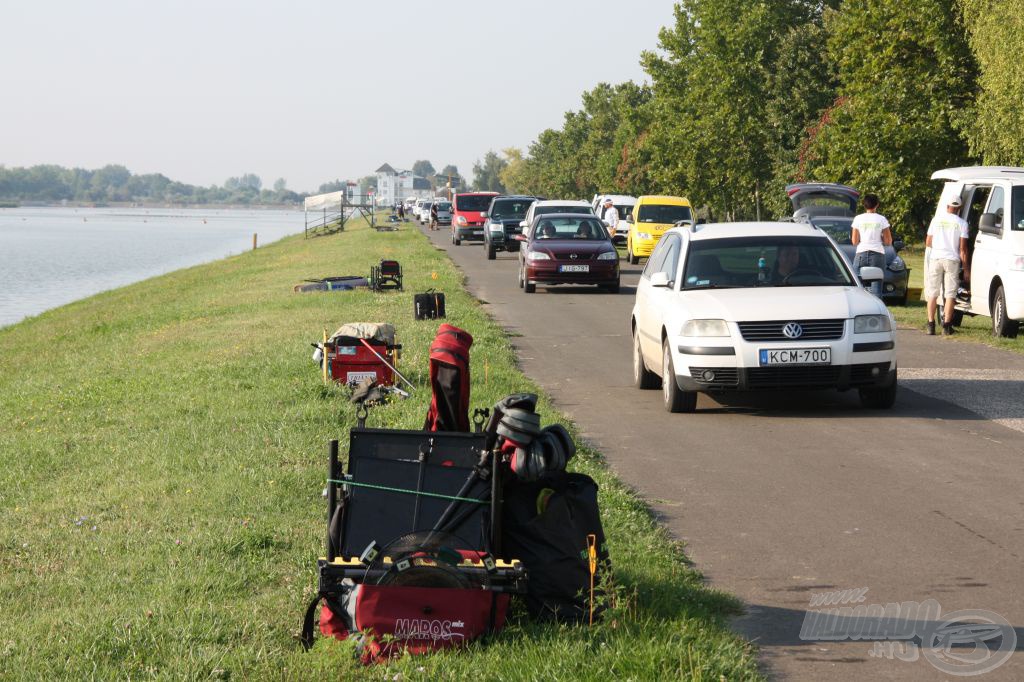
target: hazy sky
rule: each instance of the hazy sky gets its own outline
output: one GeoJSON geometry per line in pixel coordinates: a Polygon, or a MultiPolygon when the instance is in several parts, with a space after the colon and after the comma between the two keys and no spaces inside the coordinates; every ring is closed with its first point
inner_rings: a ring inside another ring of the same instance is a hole
{"type": "Polygon", "coordinates": [[[644,81],[639,54],[656,46],[657,31],[672,21],[671,0],[545,0],[424,2],[418,0],[313,2],[105,0],[0,0],[0,165],[23,166],[45,163],[92,168],[120,162],[136,173],[158,172],[190,184],[209,185],[249,171],[260,175],[266,187],[283,176],[291,189],[308,192],[327,180],[365,176],[386,161],[401,169],[424,157],[438,168],[454,162],[465,175],[486,150],[528,145],[542,129],[561,126],[563,111],[579,108],[581,93],[600,82],[644,81]]]}

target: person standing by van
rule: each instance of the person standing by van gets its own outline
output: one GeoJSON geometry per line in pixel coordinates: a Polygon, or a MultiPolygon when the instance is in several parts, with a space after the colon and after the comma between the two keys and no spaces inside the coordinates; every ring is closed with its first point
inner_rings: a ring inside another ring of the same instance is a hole
{"type": "Polygon", "coordinates": [[[954,197],[947,205],[947,213],[936,215],[931,221],[926,238],[926,247],[930,248],[930,259],[926,274],[927,322],[927,335],[935,335],[935,321],[939,291],[942,287],[944,294],[944,308],[943,335],[949,335],[953,333],[952,321],[961,263],[966,263],[969,230],[966,221],[959,216],[959,211],[962,204],[959,197],[954,197]]]}
{"type": "MultiPolygon", "coordinates": [[[[885,246],[892,244],[893,240],[889,222],[885,217],[877,212],[879,200],[876,194],[865,194],[862,201],[865,211],[854,218],[851,227],[851,243],[857,246],[853,265],[859,273],[862,267],[872,267],[885,268],[885,246]]],[[[881,281],[873,281],[870,286],[871,292],[876,296],[881,297],[881,281]]]]}
{"type": "Polygon", "coordinates": [[[614,207],[612,198],[606,198],[603,203],[604,207],[602,219],[606,224],[608,233],[610,238],[614,239],[619,221],[618,210],[614,207]]]}

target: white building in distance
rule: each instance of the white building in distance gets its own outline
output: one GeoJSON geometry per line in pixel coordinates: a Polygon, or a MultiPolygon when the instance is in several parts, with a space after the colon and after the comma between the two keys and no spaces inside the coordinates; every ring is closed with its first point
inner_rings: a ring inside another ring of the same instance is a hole
{"type": "Polygon", "coordinates": [[[404,170],[397,170],[386,163],[376,170],[377,183],[376,200],[377,204],[390,206],[408,197],[429,198],[433,196],[433,188],[428,180],[415,175],[412,171],[404,170]]]}

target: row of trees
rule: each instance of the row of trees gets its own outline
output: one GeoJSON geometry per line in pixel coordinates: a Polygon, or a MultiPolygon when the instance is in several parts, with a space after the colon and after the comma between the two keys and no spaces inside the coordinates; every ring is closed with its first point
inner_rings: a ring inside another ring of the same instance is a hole
{"type": "Polygon", "coordinates": [[[884,212],[910,235],[929,220],[938,189],[928,176],[937,168],[978,163],[1024,165],[1024,129],[1020,99],[1024,84],[1024,64],[1017,57],[1024,47],[1024,0],[683,0],[675,5],[674,24],[660,31],[657,51],[644,52],[641,59],[651,85],[603,84],[583,94],[581,110],[566,113],[562,128],[542,131],[526,152],[507,148],[500,156],[491,151],[474,169],[478,184],[494,189],[557,196],[589,197],[598,192],[685,194],[720,220],[778,216],[788,212],[784,185],[796,181],[839,181],[882,196],[884,212]]]}
{"type": "Polygon", "coordinates": [[[77,168],[70,169],[54,165],[38,165],[30,167],[0,168],[0,201],[32,201],[55,202],[67,201],[100,203],[119,202],[151,202],[185,204],[293,204],[301,201],[304,196],[288,190],[285,179],[280,178],[274,182],[272,189],[263,188],[261,179],[257,175],[251,174],[228,178],[222,186],[200,187],[173,181],[161,174],[132,174],[125,166],[109,165],[96,170],[77,168]]]}

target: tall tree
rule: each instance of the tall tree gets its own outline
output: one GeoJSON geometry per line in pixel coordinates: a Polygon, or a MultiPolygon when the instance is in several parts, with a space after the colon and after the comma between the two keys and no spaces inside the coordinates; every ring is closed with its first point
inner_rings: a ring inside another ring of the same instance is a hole
{"type": "Polygon", "coordinates": [[[433,166],[429,160],[417,160],[413,165],[412,170],[415,175],[426,178],[433,176],[436,172],[433,166]]]}
{"type": "Polygon", "coordinates": [[[845,0],[840,10],[826,13],[829,52],[839,71],[839,98],[811,131],[801,150],[799,175],[817,180],[845,182],[881,196],[884,211],[898,231],[902,227],[921,228],[931,216],[936,192],[928,177],[936,169],[968,162],[966,143],[953,127],[961,112],[971,104],[976,76],[975,66],[962,31],[955,0],[845,0]]]}
{"type": "Polygon", "coordinates": [[[279,192],[284,192],[287,188],[287,183],[286,179],[282,177],[277,179],[274,183],[273,186],[274,191],[279,192]]]}
{"type": "Polygon", "coordinates": [[[502,193],[506,192],[506,188],[501,179],[501,173],[508,164],[506,160],[501,157],[492,150],[486,153],[482,161],[478,160],[474,165],[473,170],[474,175],[473,186],[478,191],[496,191],[502,193]]]}
{"type": "Polygon", "coordinates": [[[965,16],[972,18],[967,24],[970,45],[977,60],[980,72],[978,81],[979,91],[976,104],[959,123],[969,142],[971,151],[987,164],[1024,166],[1024,111],[1021,106],[1021,97],[1024,92],[1024,62],[1020,59],[1024,51],[1024,0],[959,0],[965,16]]]}

